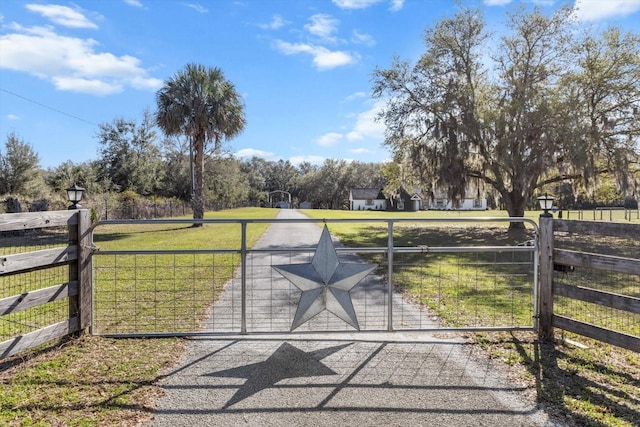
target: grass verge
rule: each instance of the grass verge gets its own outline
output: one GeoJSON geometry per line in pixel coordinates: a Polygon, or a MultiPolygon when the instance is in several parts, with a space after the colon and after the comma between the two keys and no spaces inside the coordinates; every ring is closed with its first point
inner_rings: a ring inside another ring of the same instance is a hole
{"type": "Polygon", "coordinates": [[[118,340],[87,336],[79,339],[71,339],[33,351],[0,363],[0,425],[7,426],[134,426],[151,417],[154,400],[160,395],[160,389],[154,384],[162,378],[161,371],[171,365],[182,352],[184,342],[178,339],[118,340]]]}

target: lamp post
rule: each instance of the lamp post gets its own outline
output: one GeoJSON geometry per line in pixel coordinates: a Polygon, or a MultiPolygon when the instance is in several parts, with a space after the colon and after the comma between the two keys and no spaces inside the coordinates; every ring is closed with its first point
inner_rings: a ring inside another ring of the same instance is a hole
{"type": "Polygon", "coordinates": [[[77,186],[74,182],[74,184],[66,189],[68,200],[73,204],[67,208],[70,210],[75,209],[79,209],[82,207],[78,203],[83,197],[84,188],[77,186]]]}
{"type": "Polygon", "coordinates": [[[550,218],[554,216],[549,212],[552,209],[553,205],[554,198],[552,196],[548,196],[545,192],[545,195],[543,196],[538,197],[537,199],[543,212],[539,217],[550,218]]]}

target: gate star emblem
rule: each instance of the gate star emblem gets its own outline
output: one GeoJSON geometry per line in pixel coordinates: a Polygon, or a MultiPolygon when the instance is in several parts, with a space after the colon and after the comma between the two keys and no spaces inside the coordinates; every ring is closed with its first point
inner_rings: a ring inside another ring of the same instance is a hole
{"type": "Polygon", "coordinates": [[[378,264],[340,263],[331,239],[327,226],[325,225],[311,263],[299,264],[277,265],[271,266],[302,291],[291,328],[291,332],[326,309],[356,329],[360,330],[351,298],[350,291],[365,277],[376,268],[378,264]]]}

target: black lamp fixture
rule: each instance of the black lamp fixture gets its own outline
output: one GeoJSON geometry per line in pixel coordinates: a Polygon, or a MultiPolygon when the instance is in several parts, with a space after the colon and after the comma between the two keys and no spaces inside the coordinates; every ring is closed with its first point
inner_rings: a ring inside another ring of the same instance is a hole
{"type": "Polygon", "coordinates": [[[537,199],[543,212],[543,213],[539,216],[548,218],[553,216],[549,211],[553,208],[554,197],[550,196],[545,193],[545,195],[543,196],[538,197],[537,199]]]}
{"type": "Polygon", "coordinates": [[[68,209],[79,209],[82,207],[78,203],[83,197],[84,188],[77,186],[74,182],[74,184],[66,189],[68,199],[72,204],[68,209]]]}

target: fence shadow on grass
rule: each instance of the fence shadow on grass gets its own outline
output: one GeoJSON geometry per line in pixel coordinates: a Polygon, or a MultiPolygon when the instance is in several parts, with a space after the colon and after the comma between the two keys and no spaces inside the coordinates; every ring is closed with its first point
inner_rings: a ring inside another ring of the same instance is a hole
{"type": "MultiPolygon", "coordinates": [[[[640,377],[630,373],[628,369],[619,363],[615,365],[598,360],[597,352],[591,353],[589,349],[582,350],[559,344],[522,341],[512,334],[512,340],[519,355],[530,374],[535,378],[538,401],[550,408],[552,413],[566,414],[575,425],[603,427],[612,425],[612,421],[626,425],[640,425],[640,396],[632,392],[640,389],[640,377]]],[[[627,352],[627,350],[612,349],[611,351],[627,352]]],[[[593,342],[593,345],[607,345],[593,342]]]]}

